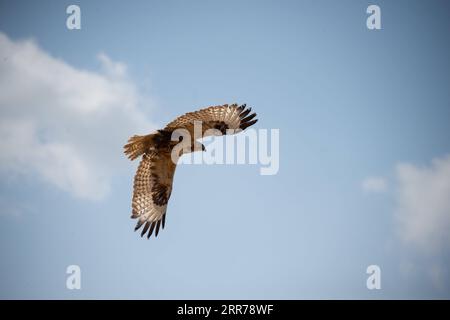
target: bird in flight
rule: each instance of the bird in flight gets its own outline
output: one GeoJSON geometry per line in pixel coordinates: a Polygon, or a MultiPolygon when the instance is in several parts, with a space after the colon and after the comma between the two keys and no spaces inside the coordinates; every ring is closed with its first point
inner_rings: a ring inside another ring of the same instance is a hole
{"type": "Polygon", "coordinates": [[[245,104],[239,106],[235,104],[230,105],[226,104],[219,106],[213,106],[185,114],[168,123],[165,128],[144,136],[132,136],[124,147],[124,152],[131,161],[143,155],[135,175],[132,202],[132,213],[131,218],[138,219],[136,224],[135,231],[142,227],[141,237],[147,233],[148,239],[155,230],[155,237],[159,234],[160,227],[164,228],[167,206],[171,193],[176,164],[172,156],[174,149],[181,142],[185,147],[181,149],[181,154],[198,151],[205,151],[205,146],[195,139],[211,135],[237,133],[256,123],[256,113],[250,113],[252,108],[247,108],[245,104]],[[188,134],[188,139],[185,139],[186,134],[174,139],[174,132],[178,130],[188,134]],[[198,124],[201,124],[201,136],[196,138],[198,124]]]}

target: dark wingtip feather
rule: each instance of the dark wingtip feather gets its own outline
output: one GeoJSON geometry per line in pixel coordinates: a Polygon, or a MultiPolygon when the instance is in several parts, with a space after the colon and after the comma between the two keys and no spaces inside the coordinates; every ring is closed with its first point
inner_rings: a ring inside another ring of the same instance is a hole
{"type": "Polygon", "coordinates": [[[162,229],[164,229],[165,225],[165,221],[166,215],[165,212],[162,218],[162,229]]]}
{"type": "Polygon", "coordinates": [[[242,119],[251,112],[252,108],[251,107],[247,109],[241,113],[240,113],[239,117],[241,118],[239,119],[242,119]]]}
{"type": "Polygon", "coordinates": [[[244,123],[248,122],[256,116],[256,113],[254,113],[245,118],[240,121],[243,123],[244,123]]]}
{"type": "Polygon", "coordinates": [[[249,127],[256,123],[258,120],[259,119],[254,119],[254,120],[247,122],[243,123],[240,127],[243,131],[244,130],[249,127]]]}
{"type": "Polygon", "coordinates": [[[155,237],[157,237],[159,232],[161,221],[162,220],[158,220],[156,227],[155,233],[155,237]]]}
{"type": "Polygon", "coordinates": [[[143,219],[142,221],[140,220],[139,219],[134,230],[135,231],[137,231],[142,225],[145,221],[143,219]]]}
{"type": "Polygon", "coordinates": [[[154,221],[151,225],[150,229],[147,236],[147,239],[149,239],[152,234],[155,227],[155,223],[154,221]]]}
{"type": "Polygon", "coordinates": [[[239,111],[243,111],[246,106],[246,104],[244,104],[242,105],[237,108],[239,111]]]}
{"type": "Polygon", "coordinates": [[[147,231],[150,225],[150,223],[151,222],[147,221],[141,233],[141,237],[145,236],[144,235],[147,231]]]}

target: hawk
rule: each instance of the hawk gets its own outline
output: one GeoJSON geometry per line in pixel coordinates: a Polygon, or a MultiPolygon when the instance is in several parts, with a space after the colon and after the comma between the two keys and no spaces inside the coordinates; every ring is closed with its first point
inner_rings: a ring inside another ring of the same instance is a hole
{"type": "Polygon", "coordinates": [[[226,104],[219,106],[212,106],[193,112],[186,113],[168,124],[164,128],[147,135],[141,136],[136,135],[130,138],[124,148],[124,152],[130,160],[143,156],[135,175],[132,202],[132,218],[137,220],[135,231],[142,227],[141,237],[146,234],[149,239],[154,231],[157,237],[160,227],[164,228],[167,206],[171,193],[176,164],[172,157],[173,148],[180,143],[184,143],[188,147],[182,149],[181,154],[197,151],[206,151],[204,146],[195,139],[211,135],[220,135],[237,133],[256,123],[256,113],[250,113],[252,108],[247,108],[245,104],[239,106],[235,104],[230,105],[226,104]],[[174,131],[179,129],[184,130],[191,136],[190,141],[183,141],[183,135],[176,139],[172,138],[174,131]],[[199,122],[201,126],[201,137],[195,137],[195,127],[199,122]]]}

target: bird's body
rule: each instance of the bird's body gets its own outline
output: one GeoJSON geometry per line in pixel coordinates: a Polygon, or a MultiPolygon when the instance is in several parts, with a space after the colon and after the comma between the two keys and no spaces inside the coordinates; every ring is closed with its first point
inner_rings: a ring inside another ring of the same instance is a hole
{"type": "Polygon", "coordinates": [[[245,110],[245,105],[229,105],[215,106],[188,113],[175,119],[164,128],[148,135],[131,137],[125,147],[125,154],[132,160],[142,155],[142,159],[138,167],[134,180],[132,207],[132,218],[138,219],[135,231],[144,225],[141,236],[147,233],[147,239],[151,236],[154,230],[157,237],[160,227],[164,228],[167,206],[171,193],[176,164],[172,154],[176,145],[183,143],[186,148],[181,149],[181,153],[205,150],[203,146],[196,139],[212,134],[210,128],[221,134],[236,133],[256,123],[257,119],[251,120],[257,115],[254,113],[249,115],[251,108],[245,110]],[[183,130],[191,136],[190,141],[182,141],[182,139],[172,139],[176,130],[183,130]],[[195,127],[200,121],[201,127],[201,137],[196,136],[195,127]]]}

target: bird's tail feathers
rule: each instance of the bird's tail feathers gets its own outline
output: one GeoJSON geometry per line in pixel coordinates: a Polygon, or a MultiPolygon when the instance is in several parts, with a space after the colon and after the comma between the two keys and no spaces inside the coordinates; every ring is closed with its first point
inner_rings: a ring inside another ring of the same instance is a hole
{"type": "Polygon", "coordinates": [[[124,147],[124,152],[130,160],[133,160],[147,152],[150,148],[151,146],[153,133],[148,135],[140,136],[139,135],[135,135],[131,137],[128,141],[128,142],[124,147]]]}

